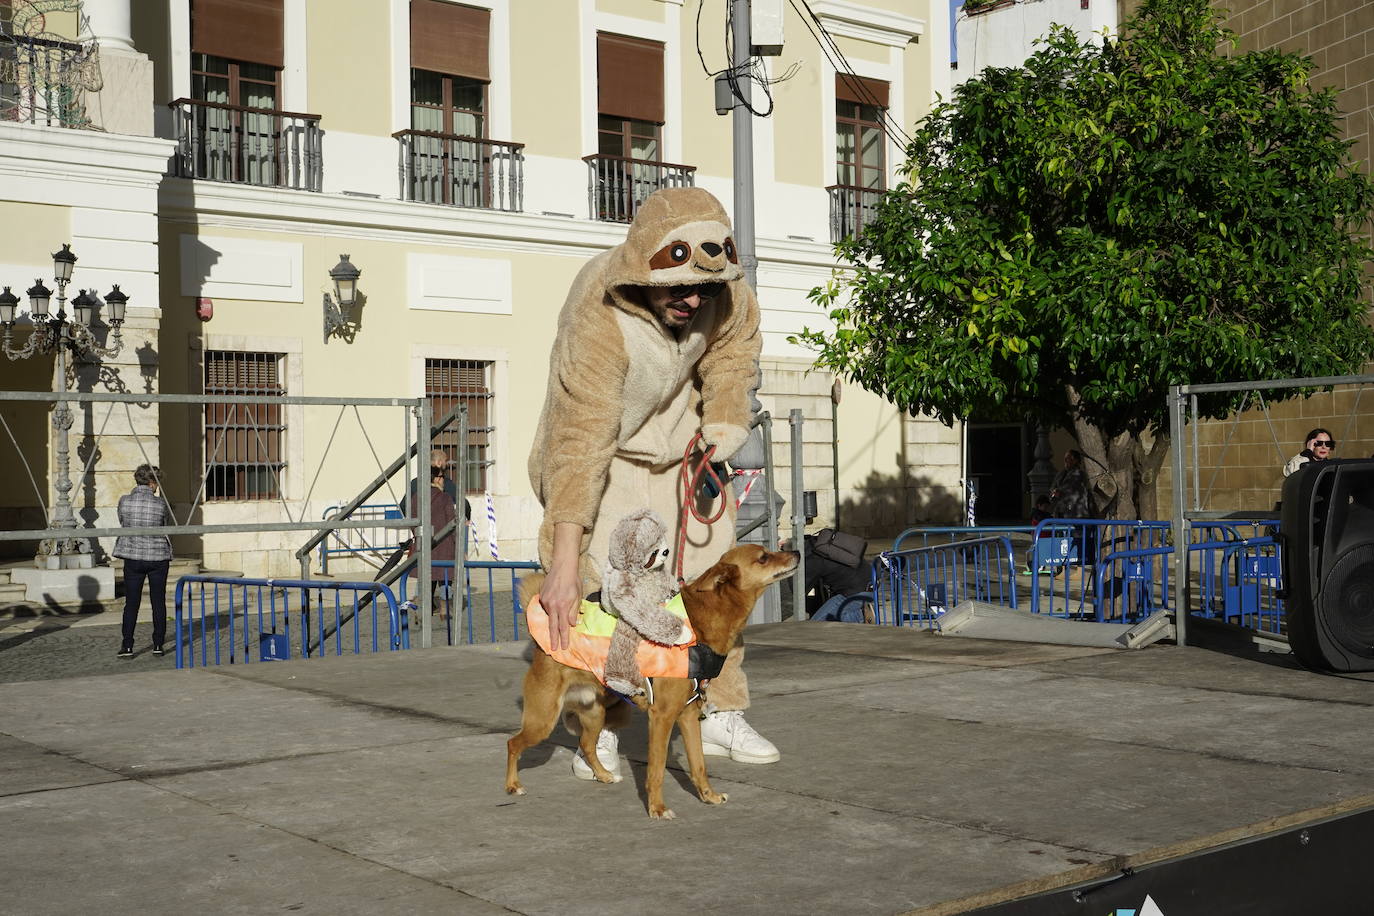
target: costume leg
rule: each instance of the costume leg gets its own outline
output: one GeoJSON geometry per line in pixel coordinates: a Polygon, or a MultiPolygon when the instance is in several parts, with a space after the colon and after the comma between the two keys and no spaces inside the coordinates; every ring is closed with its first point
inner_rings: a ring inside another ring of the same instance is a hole
{"type": "Polygon", "coordinates": [[[747,676],[742,668],[746,648],[742,644],[737,646],[728,653],[720,675],[710,681],[707,690],[707,701],[718,709],[726,711],[747,709],[750,704],[747,676]]]}

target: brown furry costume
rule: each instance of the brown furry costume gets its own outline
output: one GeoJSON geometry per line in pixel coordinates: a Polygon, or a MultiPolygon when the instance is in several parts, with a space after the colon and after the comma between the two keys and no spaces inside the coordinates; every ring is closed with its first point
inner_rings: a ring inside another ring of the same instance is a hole
{"type": "MultiPolygon", "coordinates": [[[[654,193],[641,204],[624,243],[594,258],[578,273],[561,312],[551,356],[547,396],[529,460],[530,481],[545,510],[539,538],[540,556],[546,568],[551,560],[554,524],[568,521],[584,528],[580,570],[586,592],[599,588],[614,521],[647,507],[667,521],[673,547],[683,510],[678,475],[685,448],[698,429],[722,461],[733,455],[748,437],[749,391],[756,383],[760,344],[758,304],[737,260],[727,214],[712,194],[697,188],[669,188],[654,193]],[[726,282],[726,289],[713,300],[703,301],[688,325],[675,335],[647,306],[638,287],[705,283],[726,282]]],[[[689,581],[707,569],[734,543],[734,500],[728,500],[728,513],[711,527],[690,518],[682,572],[689,581]]],[[[749,701],[737,650],[712,686],[712,700],[722,709],[744,709],[749,701]]]]}

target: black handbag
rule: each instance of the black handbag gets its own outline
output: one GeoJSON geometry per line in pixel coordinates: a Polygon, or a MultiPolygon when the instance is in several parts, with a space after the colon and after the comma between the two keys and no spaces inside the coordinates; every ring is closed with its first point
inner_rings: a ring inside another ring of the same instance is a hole
{"type": "Polygon", "coordinates": [[[857,536],[829,528],[825,528],[816,533],[812,550],[815,554],[829,560],[852,568],[858,566],[863,561],[867,546],[867,541],[857,536]]]}

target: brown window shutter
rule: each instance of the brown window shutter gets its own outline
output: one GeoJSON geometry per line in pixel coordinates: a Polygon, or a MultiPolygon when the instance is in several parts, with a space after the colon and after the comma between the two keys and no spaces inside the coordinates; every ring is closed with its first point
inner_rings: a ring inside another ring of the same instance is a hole
{"type": "Polygon", "coordinates": [[[651,41],[606,33],[597,33],[598,70],[598,110],[602,115],[646,121],[658,124],[664,124],[664,77],[663,44],[651,41]]]}
{"type": "Polygon", "coordinates": [[[283,0],[193,0],[191,26],[193,51],[244,62],[256,63],[279,68],[283,68],[283,0]]]}
{"type": "Polygon", "coordinates": [[[854,102],[864,105],[875,105],[885,109],[889,107],[889,84],[885,81],[860,77],[842,73],[836,73],[836,99],[854,102]]]}
{"type": "Polygon", "coordinates": [[[413,68],[490,82],[489,57],[490,11],[439,0],[411,0],[411,64],[413,68]]]}

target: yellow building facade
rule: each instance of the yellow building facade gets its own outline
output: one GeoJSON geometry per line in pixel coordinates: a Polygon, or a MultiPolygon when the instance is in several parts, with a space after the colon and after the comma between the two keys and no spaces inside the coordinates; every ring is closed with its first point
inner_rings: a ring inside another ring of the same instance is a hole
{"type": "MultiPolygon", "coordinates": [[[[726,68],[725,0],[84,0],[36,31],[94,51],[104,80],[90,80],[80,118],[15,105],[0,123],[0,282],[23,284],[51,269],[47,256],[70,240],[84,278],[102,290],[117,281],[131,297],[125,349],[111,364],[127,390],[414,398],[468,404],[473,417],[469,488],[484,543],[487,494],[496,513],[502,556],[530,559],[540,513],[525,473],[559,309],[573,276],[590,257],[622,240],[636,202],[656,187],[685,182],[709,189],[733,212],[732,118],[716,114],[713,72],[726,68]],[[330,333],[324,318],[341,254],[359,270],[359,302],[330,333]]],[[[818,492],[818,525],[834,520],[837,496],[845,528],[882,537],[918,521],[952,521],[961,506],[961,431],[909,416],[859,389],[846,388],[832,424],[832,382],[788,336],[827,320],[806,295],[836,270],[831,241],[862,224],[866,196],[894,183],[901,147],[881,131],[883,116],[907,130],[949,86],[946,4],[921,0],[811,0],[807,20],[789,3],[776,3],[786,34],[781,55],[761,59],[770,86],[755,85],[754,155],[758,292],[763,312],[762,402],[785,441],[790,410],[804,411],[805,484],[818,492]]],[[[160,461],[180,519],[209,524],[316,518],[353,495],[399,453],[403,430],[398,412],[369,411],[345,424],[326,410],[291,406],[269,417],[162,405],[107,430],[84,506],[91,521],[105,520],[139,460],[160,461]],[[246,429],[253,448],[218,448],[246,429]]],[[[275,575],[293,572],[301,534],[211,534],[193,543],[207,567],[275,575]]],[[[6,387],[48,390],[43,365],[5,365],[6,387]]],[[[33,500],[17,490],[3,497],[5,518],[33,528],[33,500]]],[[[24,450],[41,452],[46,432],[32,421],[17,433],[24,450]]],[[[774,452],[786,482],[788,451],[781,440],[774,452]]],[[[17,20],[26,0],[10,0],[17,20]]]]}

